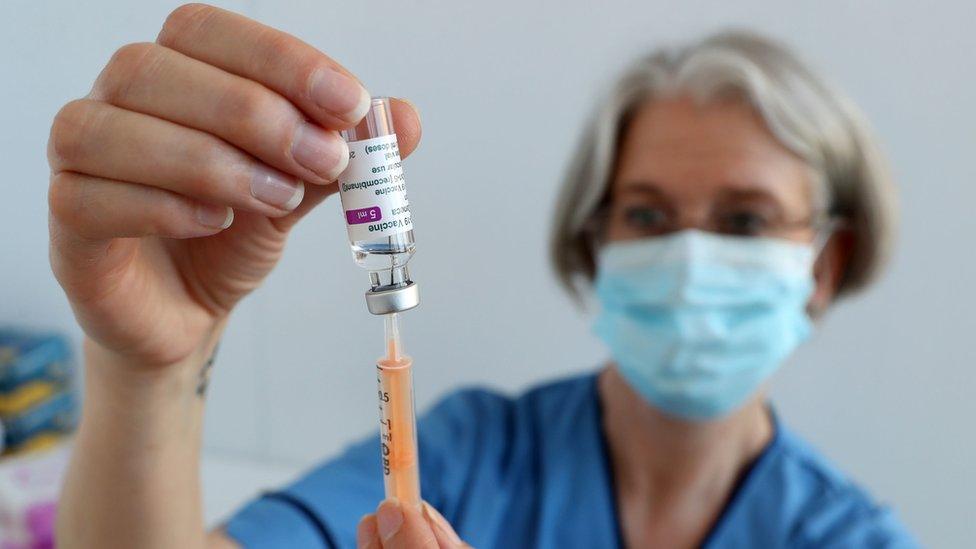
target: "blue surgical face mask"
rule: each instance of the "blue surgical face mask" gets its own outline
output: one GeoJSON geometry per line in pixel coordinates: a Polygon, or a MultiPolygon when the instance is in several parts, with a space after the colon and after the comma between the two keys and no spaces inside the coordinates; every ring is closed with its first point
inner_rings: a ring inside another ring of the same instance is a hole
{"type": "Polygon", "coordinates": [[[599,253],[595,292],[602,307],[594,325],[594,332],[607,344],[622,376],[647,402],[673,416],[691,420],[705,420],[727,415],[742,405],[812,331],[805,307],[814,289],[813,268],[815,253],[812,246],[777,239],[725,236],[688,229],[661,237],[607,244],[599,253]]]}

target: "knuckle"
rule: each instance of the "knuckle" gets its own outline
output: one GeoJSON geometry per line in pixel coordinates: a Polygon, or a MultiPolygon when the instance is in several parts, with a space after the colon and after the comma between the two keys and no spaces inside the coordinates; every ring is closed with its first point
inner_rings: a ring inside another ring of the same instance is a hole
{"type": "Polygon", "coordinates": [[[243,123],[247,125],[246,129],[252,129],[251,125],[263,119],[267,120],[268,116],[274,112],[274,102],[269,93],[257,86],[243,85],[235,93],[226,94],[222,100],[222,107],[227,120],[243,123]]]}
{"type": "Polygon", "coordinates": [[[149,211],[138,221],[139,227],[142,233],[150,235],[160,235],[183,236],[180,232],[180,222],[181,218],[180,213],[173,208],[167,208],[161,206],[155,210],[149,211]]]}
{"type": "Polygon", "coordinates": [[[288,59],[294,57],[297,52],[295,39],[291,35],[271,29],[265,31],[265,41],[266,45],[265,56],[265,61],[269,63],[273,63],[282,59],[288,59]]]}
{"type": "Polygon", "coordinates": [[[229,186],[238,186],[235,175],[239,172],[248,172],[237,168],[249,162],[222,141],[215,139],[208,139],[202,142],[196,143],[187,151],[189,164],[193,166],[196,175],[192,184],[197,191],[208,197],[216,197],[229,186]]]}
{"type": "Polygon", "coordinates": [[[236,137],[246,141],[251,141],[257,136],[267,135],[272,128],[277,135],[279,129],[286,135],[286,129],[294,127],[300,117],[287,101],[259,85],[253,85],[249,83],[232,93],[227,94],[222,98],[220,108],[220,118],[228,123],[230,132],[236,137]]]}
{"type": "Polygon", "coordinates": [[[98,107],[95,101],[84,99],[78,99],[70,102],[63,106],[55,116],[51,128],[48,147],[49,162],[53,169],[61,169],[68,165],[85,154],[86,144],[89,140],[88,135],[92,130],[92,126],[96,123],[98,107]]]}
{"type": "Polygon", "coordinates": [[[125,98],[128,91],[134,83],[152,72],[161,59],[162,48],[152,43],[132,43],[121,47],[114,54],[97,79],[94,87],[94,91],[96,95],[110,102],[116,103],[125,98]]]}
{"type": "Polygon", "coordinates": [[[196,223],[191,216],[197,207],[197,203],[189,198],[178,195],[163,195],[159,201],[158,206],[147,216],[148,234],[165,235],[177,238],[182,238],[194,236],[196,223]]]}
{"type": "Polygon", "coordinates": [[[62,224],[69,227],[78,227],[82,206],[78,199],[78,183],[73,175],[69,173],[62,172],[55,174],[51,177],[48,195],[49,210],[52,217],[56,219],[62,224]]]}
{"type": "Polygon", "coordinates": [[[108,66],[125,73],[131,72],[137,69],[148,55],[152,54],[157,47],[154,43],[143,42],[127,44],[119,48],[113,55],[109,62],[108,66]]]}
{"type": "Polygon", "coordinates": [[[157,42],[164,45],[177,43],[183,37],[199,28],[216,12],[216,8],[202,3],[188,3],[178,7],[168,15],[157,38],[157,42]]]}
{"type": "MultiPolygon", "coordinates": [[[[313,71],[321,66],[320,59],[310,57],[307,53],[307,47],[291,35],[274,29],[262,29],[256,41],[262,46],[251,56],[251,69],[257,74],[268,71],[283,64],[296,67],[295,82],[308,82],[313,71]]],[[[289,93],[304,93],[306,89],[289,89],[289,93]]]]}
{"type": "Polygon", "coordinates": [[[201,142],[193,144],[193,165],[198,166],[206,173],[227,163],[234,160],[229,157],[229,146],[224,144],[224,142],[216,139],[206,139],[201,142]]]}

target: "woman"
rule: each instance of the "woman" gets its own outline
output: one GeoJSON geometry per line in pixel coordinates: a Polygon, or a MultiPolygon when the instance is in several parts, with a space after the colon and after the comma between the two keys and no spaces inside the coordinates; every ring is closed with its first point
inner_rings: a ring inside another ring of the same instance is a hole
{"type": "MultiPolygon", "coordinates": [[[[68,104],[55,119],[50,145],[52,265],[87,336],[85,412],[59,510],[59,538],[63,547],[322,547],[460,547],[462,537],[477,547],[641,547],[914,546],[899,523],[781,424],[765,400],[765,380],[810,333],[812,321],[840,296],[863,288],[880,269],[892,235],[891,193],[875,148],[851,104],[824,85],[782,46],[745,33],[720,35],[677,51],[657,53],[632,66],[594,117],[561,192],[552,254],[562,280],[580,297],[593,285],[600,310],[593,329],[606,342],[614,361],[596,373],[548,384],[515,398],[472,389],[448,396],[421,420],[422,491],[429,502],[420,512],[389,500],[361,520],[382,497],[375,435],[280,491],[264,495],[240,510],[220,531],[204,535],[198,474],[200,431],[208,368],[227,318],[236,303],[259,284],[278,260],[290,228],[326,196],[345,165],[346,148],[335,131],[361,119],[368,96],[354,77],[330,59],[290,36],[210,6],[188,5],[170,14],[156,43],[125,46],[112,58],[87,98],[68,104]]],[[[409,155],[420,138],[419,118],[408,102],[393,102],[402,151],[409,155]]]]}

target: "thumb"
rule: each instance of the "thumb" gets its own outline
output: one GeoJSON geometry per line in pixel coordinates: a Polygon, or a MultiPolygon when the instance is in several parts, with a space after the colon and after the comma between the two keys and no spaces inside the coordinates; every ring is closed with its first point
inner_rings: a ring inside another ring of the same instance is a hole
{"type": "Polygon", "coordinates": [[[383,549],[438,549],[439,545],[433,529],[418,509],[408,505],[402,505],[397,499],[387,499],[381,503],[376,512],[376,521],[377,529],[383,549]]]}

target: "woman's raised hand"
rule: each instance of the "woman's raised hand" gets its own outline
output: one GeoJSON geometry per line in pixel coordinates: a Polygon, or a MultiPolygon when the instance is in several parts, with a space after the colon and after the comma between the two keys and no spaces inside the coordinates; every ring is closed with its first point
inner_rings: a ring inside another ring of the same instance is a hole
{"type": "MultiPolygon", "coordinates": [[[[85,332],[101,348],[134,363],[159,366],[178,362],[201,350],[237,302],[258,286],[280,258],[290,228],[335,189],[334,181],[347,163],[348,149],[336,131],[359,121],[368,107],[368,94],[356,77],[329,57],[293,36],[212,6],[190,3],[171,12],[156,41],[120,47],[98,77],[89,96],[66,104],[54,119],[48,150],[52,172],[49,193],[52,266],[85,332]]],[[[410,154],[420,139],[420,117],[406,101],[392,101],[402,154],[410,154]]]]}

